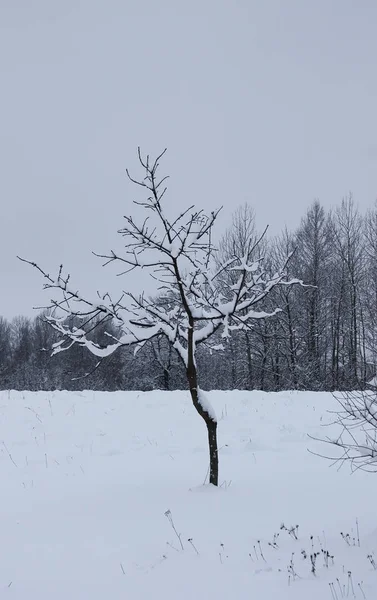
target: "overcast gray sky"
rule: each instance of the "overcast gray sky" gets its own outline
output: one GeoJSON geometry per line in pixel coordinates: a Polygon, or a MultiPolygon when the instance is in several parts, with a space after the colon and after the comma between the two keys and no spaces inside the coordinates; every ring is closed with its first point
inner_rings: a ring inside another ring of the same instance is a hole
{"type": "Polygon", "coordinates": [[[167,146],[169,151],[163,166],[171,176],[168,205],[179,209],[192,202],[207,209],[225,205],[218,226],[223,230],[237,205],[247,201],[254,206],[260,228],[269,222],[275,234],[286,224],[293,229],[315,197],[326,206],[336,205],[350,190],[363,210],[377,198],[377,1],[371,0],[92,0],[0,0],[1,135],[0,139],[1,191],[0,236],[0,315],[32,314],[32,307],[47,300],[36,272],[15,260],[16,253],[35,260],[52,273],[62,261],[86,293],[111,288],[111,277],[90,252],[110,249],[123,215],[132,212],[133,189],[125,177],[125,167],[137,168],[136,149],[138,145],[152,154],[167,146]]]}

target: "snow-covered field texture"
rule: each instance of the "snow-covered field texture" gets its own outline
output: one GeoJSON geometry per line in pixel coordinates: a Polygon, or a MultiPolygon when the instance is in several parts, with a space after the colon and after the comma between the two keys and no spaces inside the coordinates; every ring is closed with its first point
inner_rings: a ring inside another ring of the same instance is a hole
{"type": "Polygon", "coordinates": [[[220,487],[216,489],[204,484],[208,467],[206,429],[185,392],[114,393],[12,392],[0,393],[1,556],[0,561],[0,599],[5,600],[124,600],[128,599],[199,600],[338,600],[348,598],[377,600],[377,476],[359,471],[351,475],[348,466],[338,469],[307,450],[324,453],[329,449],[310,438],[331,434],[320,425],[330,420],[327,411],[336,405],[330,393],[209,392],[209,398],[219,416],[220,487]]]}

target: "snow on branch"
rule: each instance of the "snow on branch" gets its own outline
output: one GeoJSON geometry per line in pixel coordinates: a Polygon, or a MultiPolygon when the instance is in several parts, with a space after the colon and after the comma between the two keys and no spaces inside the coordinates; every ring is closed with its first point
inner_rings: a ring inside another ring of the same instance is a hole
{"type": "Polygon", "coordinates": [[[251,320],[273,317],[281,309],[265,312],[262,305],[264,299],[276,286],[302,283],[297,280],[287,281],[285,277],[286,262],[274,276],[268,276],[261,257],[258,261],[249,261],[250,252],[242,256],[235,256],[220,265],[216,264],[216,250],[212,241],[212,230],[220,210],[214,210],[208,215],[192,206],[181,212],[171,221],[165,212],[163,202],[167,189],[165,176],[159,178],[159,164],[166,151],[162,152],[155,161],[143,156],[139,148],[138,157],[144,175],[140,180],[127,173],[130,180],[145,190],[148,195],[144,201],[136,201],[137,209],[147,213],[139,222],[134,216],[125,216],[125,226],[118,231],[125,242],[121,254],[111,250],[106,254],[95,254],[105,260],[104,264],[119,263],[123,275],[135,269],[146,269],[158,285],[155,298],[125,292],[114,302],[109,293],[92,300],[82,296],[59,267],[58,276],[53,278],[34,262],[21,259],[36,268],[44,278],[44,288],[54,292],[49,307],[48,321],[61,336],[61,340],[53,349],[53,353],[69,350],[75,343],[86,348],[101,359],[110,355],[120,347],[133,345],[138,349],[147,341],[159,336],[165,336],[187,366],[189,345],[194,346],[189,350],[195,352],[195,345],[207,341],[219,328],[225,338],[234,330],[246,328],[251,320]],[[103,325],[109,342],[100,345],[91,339],[90,333],[99,323],[103,325]],[[230,272],[237,273],[237,280],[225,277],[230,272]],[[116,328],[109,331],[105,330],[110,323],[116,328]]]}
{"type": "Polygon", "coordinates": [[[217,417],[214,409],[208,398],[208,397],[199,387],[198,390],[198,401],[202,408],[210,417],[213,422],[217,422],[217,417]]]}

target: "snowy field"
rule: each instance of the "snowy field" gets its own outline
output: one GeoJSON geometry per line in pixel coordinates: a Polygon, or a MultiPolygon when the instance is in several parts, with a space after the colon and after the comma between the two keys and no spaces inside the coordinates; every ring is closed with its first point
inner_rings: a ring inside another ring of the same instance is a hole
{"type": "Polygon", "coordinates": [[[351,475],[347,465],[339,471],[307,450],[323,452],[327,449],[307,437],[328,435],[321,425],[329,419],[326,411],[335,405],[330,394],[311,393],[211,392],[209,396],[219,418],[220,474],[221,489],[204,486],[207,468],[206,429],[184,392],[116,393],[0,392],[1,557],[0,562],[0,598],[6,600],[124,600],[129,599],[194,600],[339,600],[346,597],[373,600],[377,599],[377,475],[360,472],[351,475]],[[359,545],[356,519],[359,525],[359,545]]]}

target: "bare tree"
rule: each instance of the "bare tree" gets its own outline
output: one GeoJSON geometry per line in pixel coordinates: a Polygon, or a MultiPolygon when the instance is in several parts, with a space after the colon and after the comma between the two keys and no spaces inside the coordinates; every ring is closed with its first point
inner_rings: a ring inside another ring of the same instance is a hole
{"type": "Polygon", "coordinates": [[[232,220],[230,225],[220,240],[216,260],[219,265],[223,262],[236,256],[247,255],[249,260],[259,258],[264,248],[264,244],[258,242],[260,235],[257,230],[255,220],[255,213],[253,208],[249,204],[245,203],[236,209],[232,215],[232,220]]]}
{"type": "MultiPolygon", "coordinates": [[[[276,331],[273,337],[275,347],[273,351],[275,379],[277,383],[277,389],[281,388],[279,382],[281,376],[279,372],[280,358],[286,368],[287,373],[284,379],[286,383],[291,388],[297,389],[298,385],[297,358],[300,343],[297,332],[297,325],[295,322],[295,308],[303,298],[296,299],[295,288],[291,287],[281,287],[277,292],[277,300],[282,309],[276,324],[276,331]]],[[[293,253],[295,249],[296,239],[286,228],[280,236],[275,239],[271,250],[271,254],[274,264],[280,264],[282,257],[293,253]]],[[[296,256],[294,256],[290,266],[291,268],[296,261],[296,256]]],[[[287,273],[289,277],[289,269],[287,273]]]]}
{"type": "Polygon", "coordinates": [[[335,437],[327,437],[321,440],[336,448],[335,454],[324,456],[338,464],[350,463],[352,470],[360,469],[372,472],[377,472],[377,399],[376,388],[373,389],[338,393],[334,395],[339,404],[339,409],[333,413],[335,417],[334,422],[330,425],[339,427],[339,434],[335,437]]]}
{"type": "Polygon", "coordinates": [[[336,209],[332,219],[332,229],[334,256],[334,282],[337,286],[334,291],[337,306],[336,313],[336,324],[334,328],[334,369],[339,370],[339,362],[343,368],[346,386],[354,389],[366,383],[362,380],[365,369],[358,368],[358,364],[362,366],[365,364],[365,358],[360,340],[360,328],[363,322],[363,315],[360,302],[360,297],[364,275],[364,253],[363,220],[351,195],[342,201],[341,206],[336,209]],[[336,279],[336,267],[338,267],[338,283],[336,279]]]}
{"type": "Polygon", "coordinates": [[[154,375],[154,387],[158,387],[167,390],[171,390],[171,375],[173,370],[180,367],[179,356],[172,345],[167,341],[165,337],[158,337],[150,341],[148,348],[152,355],[151,358],[156,367],[154,375]]]}
{"type": "MultiPolygon", "coordinates": [[[[261,236],[257,229],[255,219],[255,212],[251,204],[245,203],[233,211],[231,223],[220,240],[216,257],[216,265],[220,270],[222,264],[237,257],[246,256],[249,262],[261,259],[266,249],[266,240],[265,235],[267,228],[261,236]]],[[[240,384],[248,389],[253,389],[253,336],[252,326],[246,328],[236,336],[230,337],[227,349],[230,360],[230,368],[231,384],[234,389],[240,384]],[[243,376],[240,383],[237,369],[241,361],[243,368],[243,376]]],[[[224,280],[224,285],[235,284],[237,280],[237,271],[227,270],[221,273],[220,280],[224,280]]]]}
{"type": "Polygon", "coordinates": [[[215,269],[215,251],[212,241],[212,230],[219,211],[214,211],[207,215],[191,206],[171,221],[163,208],[166,177],[158,178],[159,162],[165,151],[154,161],[143,157],[139,148],[139,161],[144,173],[143,179],[135,179],[127,173],[131,181],[146,192],[147,199],[135,202],[148,214],[139,225],[132,216],[125,217],[126,225],[118,232],[125,238],[125,249],[121,255],[112,250],[107,255],[99,255],[107,263],[117,263],[123,267],[122,274],[141,269],[149,270],[158,287],[159,300],[125,291],[121,297],[115,300],[107,293],[95,300],[84,298],[70,282],[69,275],[65,276],[61,266],[56,277],[52,277],[35,263],[22,259],[36,268],[44,277],[46,289],[60,292],[61,297],[52,299],[50,305],[52,312],[48,319],[49,323],[62,336],[52,352],[57,353],[78,345],[86,348],[99,358],[99,362],[124,346],[142,347],[147,341],[164,336],[177,352],[184,366],[193,405],[206,424],[208,435],[210,463],[209,482],[218,486],[218,455],[216,415],[206,396],[199,388],[195,349],[219,329],[225,339],[234,331],[245,330],[253,319],[262,319],[278,313],[278,307],[269,313],[257,308],[276,285],[297,283],[299,280],[285,281],[285,265],[270,278],[264,270],[262,259],[252,263],[249,259],[260,240],[255,240],[248,254],[234,256],[215,269]],[[99,344],[92,340],[90,323],[95,323],[94,327],[111,321],[119,333],[109,333],[107,342],[99,344]],[[218,283],[220,275],[230,269],[235,275],[234,283],[218,283]],[[82,322],[82,327],[72,325],[78,318],[82,322]]]}
{"type": "Polygon", "coordinates": [[[309,208],[302,220],[296,236],[297,251],[294,258],[293,265],[299,275],[308,285],[300,296],[300,301],[297,305],[295,325],[302,339],[300,348],[301,366],[305,373],[305,386],[314,389],[323,389],[327,376],[328,356],[331,352],[330,337],[327,330],[330,319],[330,299],[331,279],[334,275],[331,269],[332,239],[328,217],[317,199],[309,208]]]}
{"type": "Polygon", "coordinates": [[[0,317],[0,386],[1,386],[8,382],[8,375],[12,357],[11,336],[11,328],[9,323],[2,317],[0,317]]]}
{"type": "Polygon", "coordinates": [[[365,220],[364,233],[365,247],[364,245],[365,257],[365,281],[363,299],[363,304],[365,316],[365,323],[363,340],[369,369],[373,370],[374,375],[377,371],[377,201],[372,208],[368,210],[365,220]]]}

